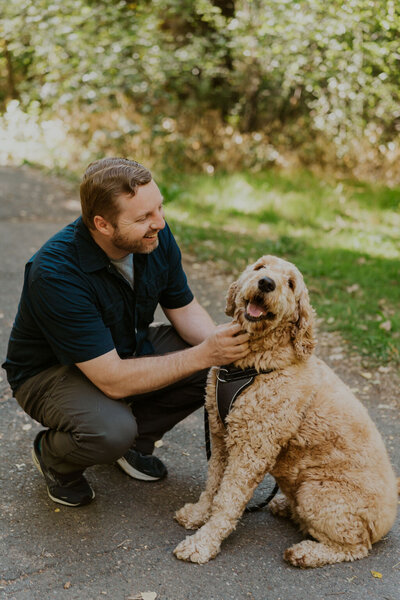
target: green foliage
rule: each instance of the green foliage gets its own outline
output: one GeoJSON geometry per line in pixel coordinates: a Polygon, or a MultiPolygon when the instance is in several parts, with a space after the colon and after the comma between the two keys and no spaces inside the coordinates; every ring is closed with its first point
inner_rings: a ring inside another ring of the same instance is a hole
{"type": "Polygon", "coordinates": [[[345,181],[319,179],[304,171],[282,174],[272,170],[261,174],[245,172],[208,177],[204,175],[172,177],[166,173],[159,175],[166,202],[166,215],[183,248],[203,261],[209,260],[235,277],[243,268],[263,254],[275,254],[293,262],[302,270],[318,315],[324,322],[323,327],[340,332],[350,347],[362,353],[369,361],[382,362],[391,361],[400,364],[400,290],[399,286],[400,272],[400,190],[345,181]]]}
{"type": "Polygon", "coordinates": [[[362,174],[375,165],[382,165],[389,180],[399,178],[398,163],[400,120],[399,51],[400,7],[396,0],[197,0],[138,0],[134,2],[99,0],[15,0],[4,4],[1,25],[0,71],[4,76],[0,89],[0,103],[16,97],[26,111],[35,101],[43,118],[60,115],[71,135],[100,154],[117,152],[162,160],[173,167],[182,165],[191,168],[237,168],[239,164],[259,169],[274,162],[283,163],[295,154],[303,163],[340,165],[362,174]]]}

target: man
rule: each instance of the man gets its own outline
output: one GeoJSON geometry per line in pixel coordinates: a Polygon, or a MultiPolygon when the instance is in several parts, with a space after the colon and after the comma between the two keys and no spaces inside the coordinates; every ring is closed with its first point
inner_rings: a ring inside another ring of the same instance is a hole
{"type": "Polygon", "coordinates": [[[245,356],[248,351],[248,337],[234,324],[215,325],[193,296],[182,268],[180,251],[164,218],[162,196],[149,171],[138,163],[126,159],[108,158],[91,163],[86,171],[80,188],[82,216],[51,238],[26,265],[24,285],[4,364],[13,393],[23,410],[47,428],[36,436],[32,453],[36,465],[45,478],[49,496],[53,501],[70,506],[81,506],[91,501],[96,495],[82,473],[90,465],[116,462],[131,477],[151,481],[160,479],[168,473],[161,460],[152,455],[154,442],[181,420],[202,405],[207,369],[213,365],[226,364],[245,356]],[[151,325],[158,302],[172,325],[151,325]]]}

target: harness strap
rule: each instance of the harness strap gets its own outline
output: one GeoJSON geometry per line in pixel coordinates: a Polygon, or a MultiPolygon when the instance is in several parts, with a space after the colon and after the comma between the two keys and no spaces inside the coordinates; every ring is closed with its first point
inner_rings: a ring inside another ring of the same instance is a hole
{"type": "Polygon", "coordinates": [[[257,369],[253,367],[249,367],[245,369],[238,368],[231,365],[227,365],[219,367],[218,372],[218,376],[221,381],[233,381],[242,379],[248,377],[254,377],[260,374],[267,374],[271,373],[274,369],[257,370],[257,369]]]}
{"type": "Polygon", "coordinates": [[[248,387],[253,383],[255,376],[252,376],[236,380],[228,381],[221,380],[217,374],[216,392],[218,413],[226,428],[226,418],[232,408],[233,405],[238,396],[248,387]]]}
{"type": "Polygon", "coordinates": [[[217,408],[220,417],[226,428],[226,418],[232,408],[235,401],[242,392],[254,382],[255,377],[261,374],[266,374],[271,373],[273,369],[258,371],[254,368],[241,369],[227,365],[219,368],[217,375],[216,392],[217,408]]]}

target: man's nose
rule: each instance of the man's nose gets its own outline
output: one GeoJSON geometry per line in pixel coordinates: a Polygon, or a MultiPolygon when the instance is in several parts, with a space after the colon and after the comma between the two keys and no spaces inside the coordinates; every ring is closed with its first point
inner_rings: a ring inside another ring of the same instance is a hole
{"type": "Polygon", "coordinates": [[[165,225],[164,213],[160,212],[151,224],[151,228],[159,230],[164,229],[165,225]]]}
{"type": "Polygon", "coordinates": [[[267,293],[272,291],[275,290],[276,286],[275,281],[269,277],[264,277],[258,281],[258,288],[263,292],[267,293]]]}

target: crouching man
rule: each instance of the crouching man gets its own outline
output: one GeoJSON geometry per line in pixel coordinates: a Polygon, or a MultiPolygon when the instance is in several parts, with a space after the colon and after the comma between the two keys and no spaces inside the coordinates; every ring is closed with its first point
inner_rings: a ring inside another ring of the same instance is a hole
{"type": "Polygon", "coordinates": [[[115,462],[132,478],[151,481],[159,480],[167,474],[166,466],[152,454],[155,440],[203,404],[206,373],[210,366],[226,364],[245,356],[248,351],[248,336],[235,324],[214,325],[210,317],[193,296],[182,268],[180,251],[164,218],[162,196],[148,169],[134,161],[118,158],[107,158],[92,163],[86,170],[80,187],[82,215],[50,239],[27,263],[21,299],[11,334],[4,368],[16,399],[25,412],[44,426],[34,441],[33,460],[45,479],[50,498],[55,502],[74,507],[89,503],[96,495],[83,474],[87,466],[115,462]],[[159,302],[171,325],[151,325],[159,302]]]}

